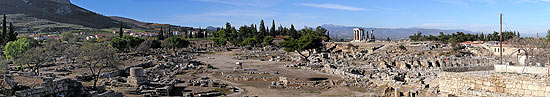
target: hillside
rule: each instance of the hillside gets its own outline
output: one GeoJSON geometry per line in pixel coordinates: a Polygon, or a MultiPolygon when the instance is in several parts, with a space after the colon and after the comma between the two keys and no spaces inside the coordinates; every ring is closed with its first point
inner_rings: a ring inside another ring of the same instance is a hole
{"type": "MultiPolygon", "coordinates": [[[[153,23],[143,22],[136,20],[124,17],[114,16],[108,16],[112,19],[116,21],[124,22],[125,24],[124,26],[128,28],[136,29],[149,30],[153,30],[162,26],[162,27],[166,27],[170,24],[163,24],[153,23]]],[[[173,29],[180,30],[187,30],[194,29],[191,27],[183,27],[175,25],[170,25],[173,29]]]]}
{"type": "Polygon", "coordinates": [[[85,27],[96,28],[106,28],[116,26],[116,21],[104,16],[88,10],[82,8],[73,4],[68,0],[3,0],[0,3],[0,11],[4,14],[22,14],[29,17],[34,17],[40,19],[48,20],[53,22],[70,24],[81,25],[85,27]]]}
{"type": "Polygon", "coordinates": [[[414,34],[418,32],[422,32],[424,36],[425,35],[438,35],[440,31],[441,32],[444,32],[446,34],[458,32],[471,33],[476,33],[471,31],[459,29],[453,30],[430,29],[420,28],[370,28],[360,27],[346,26],[330,24],[325,24],[321,26],[323,27],[330,31],[331,36],[340,39],[351,39],[353,36],[353,28],[363,28],[367,31],[369,31],[374,30],[374,34],[377,39],[385,39],[388,37],[392,39],[408,39],[409,36],[414,34]]]}
{"type": "MultiPolygon", "coordinates": [[[[162,24],[150,23],[142,22],[128,18],[122,17],[112,16],[108,17],[91,11],[75,5],[70,2],[70,0],[1,0],[0,5],[0,14],[7,14],[8,22],[12,23],[15,25],[17,32],[54,32],[74,30],[87,30],[94,29],[117,28],[120,26],[119,22],[124,22],[124,28],[138,29],[145,30],[154,30],[154,28],[161,26],[167,26],[167,24],[162,24]]],[[[173,25],[171,26],[179,30],[183,30],[194,29],[189,27],[181,27],[173,25]]]]}

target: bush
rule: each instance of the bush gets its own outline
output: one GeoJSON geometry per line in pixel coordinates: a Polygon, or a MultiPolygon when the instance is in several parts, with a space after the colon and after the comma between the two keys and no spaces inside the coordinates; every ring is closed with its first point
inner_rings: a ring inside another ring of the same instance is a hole
{"type": "Polygon", "coordinates": [[[268,36],[264,38],[264,44],[267,45],[271,45],[274,43],[272,43],[274,39],[272,36],[268,36]]]}
{"type": "Polygon", "coordinates": [[[70,32],[63,32],[61,35],[62,39],[61,37],[61,40],[66,41],[75,41],[76,38],[74,34],[70,32]]]}
{"type": "Polygon", "coordinates": [[[166,38],[162,43],[162,46],[166,48],[182,48],[187,47],[190,43],[189,41],[182,39],[184,38],[178,37],[168,37],[170,38],[166,38]]]}
{"type": "Polygon", "coordinates": [[[128,45],[127,41],[121,38],[113,38],[112,40],[111,38],[110,45],[111,47],[116,48],[120,50],[125,50],[123,49],[127,48],[127,43],[128,45]]]}
{"type": "Polygon", "coordinates": [[[127,36],[123,36],[122,39],[126,40],[128,44],[128,46],[133,47],[139,46],[143,41],[145,41],[144,39],[137,37],[129,36],[125,35],[127,36]]]}
{"type": "Polygon", "coordinates": [[[145,53],[149,52],[151,48],[161,48],[161,44],[158,40],[154,40],[150,39],[152,40],[147,40],[141,43],[139,47],[136,50],[136,51],[141,53],[145,53]]]}
{"type": "Polygon", "coordinates": [[[406,50],[406,47],[402,45],[399,45],[399,49],[406,50]]]}
{"type": "Polygon", "coordinates": [[[144,39],[138,37],[128,36],[124,36],[121,38],[114,38],[110,40],[110,45],[114,48],[116,48],[120,50],[124,50],[126,48],[132,47],[136,47],[140,45],[144,40],[144,39]]]}

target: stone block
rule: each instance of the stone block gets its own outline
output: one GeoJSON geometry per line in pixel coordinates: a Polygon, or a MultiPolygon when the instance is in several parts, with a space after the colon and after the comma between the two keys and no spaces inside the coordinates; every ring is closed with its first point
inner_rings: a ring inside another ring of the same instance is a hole
{"type": "Polygon", "coordinates": [[[545,96],[544,92],[545,93],[544,91],[535,91],[533,94],[533,95],[538,96],[545,96]]]}

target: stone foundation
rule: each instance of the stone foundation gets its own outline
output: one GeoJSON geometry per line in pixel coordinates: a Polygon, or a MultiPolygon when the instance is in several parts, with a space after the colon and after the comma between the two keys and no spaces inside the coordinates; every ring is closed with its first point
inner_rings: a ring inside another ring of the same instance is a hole
{"type": "Polygon", "coordinates": [[[501,72],[518,73],[522,73],[537,74],[546,75],[548,72],[548,67],[529,66],[513,66],[499,65],[495,65],[494,67],[496,72],[501,72]]]}
{"type": "Polygon", "coordinates": [[[475,72],[464,72],[460,73],[454,72],[441,72],[439,76],[439,83],[441,92],[458,96],[495,96],[499,97],[504,96],[528,97],[537,96],[550,96],[550,79],[548,78],[535,75],[527,74],[522,74],[500,73],[488,71],[479,71],[475,72]]]}
{"type": "Polygon", "coordinates": [[[17,91],[15,92],[15,96],[20,97],[55,97],[59,95],[63,95],[67,97],[75,97],[82,96],[86,94],[81,83],[75,80],[67,79],[69,78],[64,78],[52,80],[54,78],[44,78],[44,80],[41,86],[39,86],[28,89],[17,91]]]}

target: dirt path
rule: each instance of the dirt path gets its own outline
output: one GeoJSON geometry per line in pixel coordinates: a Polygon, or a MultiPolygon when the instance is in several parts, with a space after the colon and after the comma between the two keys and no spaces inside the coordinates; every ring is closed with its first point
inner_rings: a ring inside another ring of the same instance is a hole
{"type": "MultiPolygon", "coordinates": [[[[234,52],[218,52],[220,53],[208,54],[204,54],[196,58],[196,60],[204,62],[219,69],[214,69],[215,71],[226,72],[234,72],[235,62],[242,62],[245,69],[251,69],[260,72],[271,72],[276,71],[280,73],[275,76],[282,76],[290,78],[294,78],[297,80],[306,80],[307,78],[318,77],[327,78],[330,80],[338,80],[342,78],[337,76],[322,73],[303,70],[298,70],[285,68],[283,64],[290,64],[287,62],[275,62],[255,60],[240,60],[232,59],[234,52]]],[[[359,92],[354,91],[346,88],[339,87],[335,87],[330,89],[324,90],[318,90],[296,89],[269,89],[268,86],[271,82],[263,81],[229,81],[224,78],[217,78],[213,76],[209,76],[215,79],[217,79],[222,81],[245,89],[245,91],[240,96],[250,96],[273,97],[316,97],[339,96],[360,95],[364,95],[359,92]]]]}

